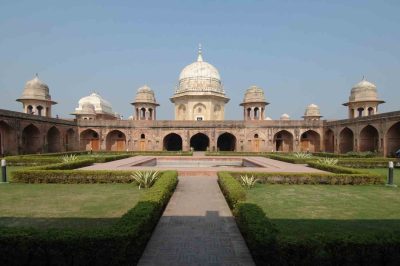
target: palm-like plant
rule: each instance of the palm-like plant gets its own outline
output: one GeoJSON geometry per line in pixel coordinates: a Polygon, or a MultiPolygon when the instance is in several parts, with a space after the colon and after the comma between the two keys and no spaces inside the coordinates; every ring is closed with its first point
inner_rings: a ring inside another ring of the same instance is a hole
{"type": "Polygon", "coordinates": [[[318,159],[317,162],[321,164],[328,165],[336,165],[338,163],[338,159],[334,158],[329,158],[325,157],[327,158],[318,159]]]}
{"type": "Polygon", "coordinates": [[[157,171],[136,171],[132,176],[139,186],[139,189],[144,188],[146,189],[151,187],[159,177],[159,172],[157,171]]]}
{"type": "Polygon", "coordinates": [[[78,157],[74,154],[70,154],[72,155],[64,155],[62,158],[62,162],[66,163],[71,162],[77,161],[78,159],[78,157]]]}
{"type": "Polygon", "coordinates": [[[246,175],[242,175],[240,176],[240,180],[241,184],[247,188],[252,188],[259,180],[254,177],[253,175],[249,177],[246,173],[246,175]]]}
{"type": "Polygon", "coordinates": [[[294,157],[304,159],[311,158],[312,156],[312,154],[311,153],[299,152],[295,152],[294,155],[294,157]]]}

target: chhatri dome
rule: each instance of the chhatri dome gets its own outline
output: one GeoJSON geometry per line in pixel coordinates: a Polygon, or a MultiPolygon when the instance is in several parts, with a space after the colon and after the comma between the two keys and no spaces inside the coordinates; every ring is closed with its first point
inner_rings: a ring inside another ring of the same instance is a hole
{"type": "Polygon", "coordinates": [[[21,102],[23,105],[24,112],[30,114],[35,114],[40,116],[44,116],[51,117],[51,106],[57,103],[53,101],[52,102],[51,98],[48,85],[43,82],[39,79],[37,74],[33,79],[26,82],[22,95],[17,101],[21,102]]]}
{"type": "Polygon", "coordinates": [[[184,67],[179,76],[178,85],[173,96],[170,99],[175,106],[175,120],[224,120],[224,106],[230,100],[226,96],[222,84],[219,72],[213,65],[204,61],[201,46],[199,46],[197,61],[194,62],[184,67]]]}
{"type": "Polygon", "coordinates": [[[290,120],[290,116],[286,113],[285,113],[281,115],[280,120],[290,120]]]}
{"type": "Polygon", "coordinates": [[[319,106],[318,106],[314,104],[311,104],[307,106],[303,117],[305,121],[306,120],[320,120],[321,117],[320,110],[319,106]]]}
{"type": "Polygon", "coordinates": [[[270,103],[266,102],[266,101],[263,89],[260,87],[253,85],[246,90],[243,101],[239,106],[243,106],[244,110],[244,120],[264,120],[265,114],[265,107],[270,103]]]}
{"type": "Polygon", "coordinates": [[[77,119],[91,120],[94,119],[117,119],[118,115],[113,112],[111,104],[97,93],[93,92],[88,96],[81,98],[78,103],[78,106],[73,114],[77,116],[77,119]]]}
{"type": "Polygon", "coordinates": [[[133,119],[138,120],[156,120],[156,107],[160,105],[156,102],[154,91],[148,86],[146,84],[138,89],[134,102],[130,103],[134,106],[134,112],[133,119]]]}
{"type": "Polygon", "coordinates": [[[372,115],[378,113],[378,105],[384,103],[384,101],[378,99],[377,89],[376,85],[368,81],[364,77],[361,81],[353,86],[349,97],[349,101],[343,104],[344,106],[348,106],[349,110],[349,118],[352,118],[372,115]]]}

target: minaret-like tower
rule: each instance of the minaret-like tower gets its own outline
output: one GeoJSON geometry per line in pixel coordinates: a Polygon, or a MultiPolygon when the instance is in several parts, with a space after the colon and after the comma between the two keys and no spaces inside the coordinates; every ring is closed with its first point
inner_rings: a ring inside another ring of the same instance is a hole
{"type": "Polygon", "coordinates": [[[37,73],[34,78],[26,83],[21,97],[15,101],[23,103],[23,112],[29,114],[48,117],[51,117],[51,111],[52,105],[57,104],[56,102],[52,101],[49,93],[49,89],[48,85],[39,80],[37,73]]]}
{"type": "Polygon", "coordinates": [[[150,88],[146,84],[138,89],[134,102],[130,103],[134,106],[134,120],[156,120],[156,107],[160,105],[156,102],[154,91],[150,88]]]}
{"type": "Polygon", "coordinates": [[[265,118],[265,113],[266,105],[270,104],[266,101],[263,89],[257,86],[251,86],[251,87],[247,89],[245,93],[243,102],[239,105],[244,107],[244,112],[244,120],[264,120],[265,118]]]}

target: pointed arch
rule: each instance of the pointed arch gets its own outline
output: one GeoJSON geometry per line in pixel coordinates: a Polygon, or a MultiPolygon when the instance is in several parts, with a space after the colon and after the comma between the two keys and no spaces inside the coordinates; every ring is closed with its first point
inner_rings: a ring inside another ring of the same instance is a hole
{"type": "Polygon", "coordinates": [[[175,133],[171,133],[167,135],[166,135],[163,140],[163,150],[170,151],[182,151],[182,137],[179,135],[175,133]]]}
{"type": "Polygon", "coordinates": [[[354,134],[352,130],[350,128],[346,127],[340,132],[339,137],[339,149],[340,153],[344,153],[342,154],[349,152],[354,151],[354,134]]]}
{"type": "Polygon", "coordinates": [[[374,152],[378,152],[379,150],[379,134],[377,129],[371,125],[367,125],[360,131],[359,146],[359,150],[362,152],[368,152],[366,151],[374,152]]]}
{"type": "Polygon", "coordinates": [[[124,133],[118,130],[112,130],[107,134],[106,141],[106,150],[109,151],[125,151],[126,149],[126,137],[124,133]]]}
{"type": "Polygon", "coordinates": [[[27,154],[36,153],[42,152],[42,139],[40,136],[40,131],[35,125],[31,124],[30,124],[23,129],[22,134],[22,152],[27,154]]]}
{"type": "Polygon", "coordinates": [[[286,152],[292,152],[293,150],[293,135],[289,132],[285,130],[278,131],[274,136],[275,151],[286,152]]]}
{"type": "Polygon", "coordinates": [[[320,134],[313,130],[307,130],[307,131],[301,134],[300,141],[300,150],[304,152],[319,152],[320,150],[320,134]]]}
{"type": "Polygon", "coordinates": [[[92,129],[86,129],[80,133],[80,146],[81,150],[86,150],[90,151],[91,150],[96,151],[100,150],[100,141],[98,132],[92,129]]]}
{"type": "Polygon", "coordinates": [[[60,152],[61,150],[61,135],[59,130],[54,126],[50,128],[47,133],[47,151],[51,153],[60,152]]]}
{"type": "Polygon", "coordinates": [[[235,151],[236,149],[236,137],[232,134],[228,132],[226,132],[220,135],[219,136],[217,140],[217,147],[219,151],[235,151]]]}
{"type": "Polygon", "coordinates": [[[394,124],[388,129],[386,136],[387,153],[386,155],[388,156],[395,157],[395,153],[400,149],[400,122],[398,122],[394,124]]]}
{"type": "Polygon", "coordinates": [[[74,129],[71,128],[67,130],[65,138],[65,147],[66,151],[73,151],[77,149],[76,146],[76,131],[75,133],[74,129]]]}
{"type": "Polygon", "coordinates": [[[15,131],[9,124],[4,121],[0,121],[0,156],[5,155],[12,154],[16,153],[17,149],[17,145],[15,135],[15,131]]]}
{"type": "Polygon", "coordinates": [[[210,142],[209,138],[206,134],[202,133],[197,133],[190,138],[190,147],[194,149],[194,151],[206,151],[209,146],[210,142]]]}
{"type": "Polygon", "coordinates": [[[333,130],[329,129],[328,128],[325,132],[324,137],[325,151],[328,152],[333,153],[335,150],[335,139],[333,130]]]}

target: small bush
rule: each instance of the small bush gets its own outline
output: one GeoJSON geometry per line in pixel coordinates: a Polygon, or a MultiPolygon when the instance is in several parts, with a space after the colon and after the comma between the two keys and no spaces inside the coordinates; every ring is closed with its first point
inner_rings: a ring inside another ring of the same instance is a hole
{"type": "Polygon", "coordinates": [[[62,160],[64,163],[73,162],[78,160],[78,157],[74,154],[70,154],[72,155],[66,155],[62,156],[62,160]]]}
{"type": "Polygon", "coordinates": [[[300,152],[296,152],[292,155],[295,157],[301,159],[307,159],[312,158],[312,154],[310,153],[300,152]]]}

